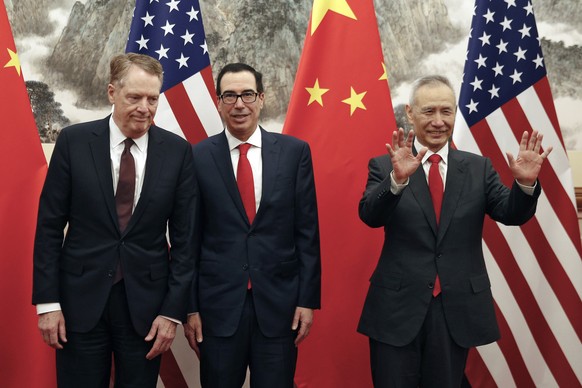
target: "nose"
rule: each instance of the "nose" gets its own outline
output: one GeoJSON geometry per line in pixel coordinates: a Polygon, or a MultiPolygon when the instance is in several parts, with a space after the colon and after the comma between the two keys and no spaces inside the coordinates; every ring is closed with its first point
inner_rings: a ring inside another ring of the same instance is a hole
{"type": "Polygon", "coordinates": [[[143,98],[145,99],[140,99],[137,105],[138,109],[141,111],[147,111],[148,109],[148,102],[147,98],[143,98]]]}
{"type": "Polygon", "coordinates": [[[432,124],[434,125],[432,126],[440,126],[444,125],[444,121],[440,112],[436,112],[434,116],[432,124]]]}
{"type": "Polygon", "coordinates": [[[238,108],[244,108],[245,106],[244,102],[242,100],[242,96],[238,95],[234,105],[238,108]]]}

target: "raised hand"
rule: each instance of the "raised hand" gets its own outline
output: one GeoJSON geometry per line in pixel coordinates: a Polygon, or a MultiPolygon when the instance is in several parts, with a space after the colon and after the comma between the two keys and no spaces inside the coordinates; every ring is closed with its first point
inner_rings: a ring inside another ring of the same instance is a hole
{"type": "Polygon", "coordinates": [[[510,152],[506,153],[508,160],[510,169],[517,182],[526,186],[534,186],[544,161],[552,151],[552,146],[550,146],[540,154],[541,145],[543,137],[543,135],[534,130],[530,139],[526,130],[522,136],[518,154],[516,160],[510,152]]]}
{"type": "Polygon", "coordinates": [[[386,147],[392,163],[394,171],[393,177],[397,184],[402,184],[413,174],[420,165],[424,156],[428,149],[424,146],[415,156],[412,151],[412,147],[414,135],[414,131],[412,129],[404,139],[404,130],[400,127],[398,131],[394,131],[392,137],[392,145],[386,143],[386,147]]]}

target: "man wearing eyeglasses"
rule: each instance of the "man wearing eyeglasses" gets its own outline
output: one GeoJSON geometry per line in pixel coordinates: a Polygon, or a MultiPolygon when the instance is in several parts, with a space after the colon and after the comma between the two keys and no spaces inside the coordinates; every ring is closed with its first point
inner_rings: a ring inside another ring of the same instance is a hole
{"type": "Polygon", "coordinates": [[[293,387],[298,345],[308,336],[313,319],[313,310],[320,308],[320,250],[316,199],[311,156],[308,144],[293,137],[267,132],[258,123],[265,96],[261,74],[249,65],[235,63],[224,66],[217,78],[218,107],[226,130],[201,142],[193,147],[197,192],[195,209],[196,271],[192,285],[190,315],[184,329],[190,345],[200,357],[202,387],[242,387],[249,367],[252,387],[293,387]]]}

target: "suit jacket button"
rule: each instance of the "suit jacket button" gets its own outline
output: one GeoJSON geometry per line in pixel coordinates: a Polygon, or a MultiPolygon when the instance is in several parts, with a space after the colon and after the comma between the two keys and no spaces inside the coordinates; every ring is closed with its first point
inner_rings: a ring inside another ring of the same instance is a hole
{"type": "Polygon", "coordinates": [[[242,267],[244,271],[247,271],[249,267],[248,264],[244,264],[242,267]]]}
{"type": "Polygon", "coordinates": [[[109,270],[107,274],[107,276],[111,278],[112,276],[113,278],[114,272],[113,270],[109,270]]]}
{"type": "Polygon", "coordinates": [[[432,282],[428,283],[428,287],[429,289],[433,289],[434,288],[434,284],[435,283],[432,282]]]}

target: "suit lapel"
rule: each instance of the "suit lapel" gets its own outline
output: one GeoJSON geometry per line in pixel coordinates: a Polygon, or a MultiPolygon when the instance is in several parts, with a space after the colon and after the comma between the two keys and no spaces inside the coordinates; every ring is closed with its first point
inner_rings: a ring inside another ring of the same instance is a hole
{"type": "Polygon", "coordinates": [[[110,141],[109,130],[109,116],[99,122],[93,132],[95,136],[90,142],[90,147],[93,161],[100,187],[110,216],[114,224],[118,229],[118,219],[115,204],[113,184],[113,180],[111,170],[110,141]]]}
{"type": "MultiPolygon", "coordinates": [[[[262,167],[262,185],[261,204],[267,202],[272,192],[276,179],[276,175],[279,164],[279,159],[281,152],[281,148],[277,141],[276,137],[266,131],[262,128],[260,128],[262,136],[262,167]]],[[[260,217],[265,207],[260,205],[255,219],[260,217]]]]}
{"type": "Polygon", "coordinates": [[[228,142],[223,130],[223,132],[212,139],[213,146],[211,149],[211,154],[217,167],[219,173],[225,185],[227,191],[241,215],[248,223],[248,220],[236,182],[232,164],[228,142]]]}
{"type": "Polygon", "coordinates": [[[127,234],[138,221],[145,209],[157,182],[159,179],[159,175],[162,170],[166,153],[163,139],[160,132],[160,129],[152,125],[148,132],[149,136],[148,143],[147,156],[144,175],[144,180],[138,202],[131,217],[124,234],[127,234]]]}
{"type": "Polygon", "coordinates": [[[458,152],[451,148],[449,152],[447,173],[445,189],[442,206],[439,233],[439,240],[443,237],[452,219],[458,203],[460,199],[467,174],[466,173],[467,170],[463,162],[463,158],[458,152]]]}
{"type": "Polygon", "coordinates": [[[418,204],[425,216],[436,237],[437,234],[437,226],[435,213],[427,182],[427,178],[421,165],[419,166],[410,178],[409,189],[410,189],[418,204]]]}

